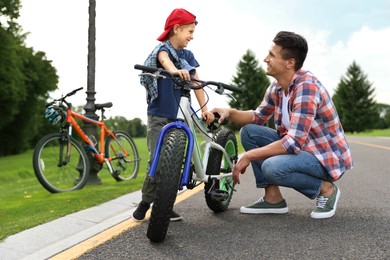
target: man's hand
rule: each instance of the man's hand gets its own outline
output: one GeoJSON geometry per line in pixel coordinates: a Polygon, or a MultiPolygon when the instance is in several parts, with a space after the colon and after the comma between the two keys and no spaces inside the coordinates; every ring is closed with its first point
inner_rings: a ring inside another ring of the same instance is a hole
{"type": "Polygon", "coordinates": [[[244,174],[246,170],[250,163],[250,161],[248,158],[247,153],[244,153],[244,154],[238,161],[235,165],[233,169],[233,180],[235,184],[240,184],[239,174],[244,174]]]}
{"type": "Polygon", "coordinates": [[[231,109],[227,108],[215,108],[210,111],[212,113],[216,113],[220,115],[220,120],[219,118],[218,123],[222,124],[222,123],[224,120],[229,118],[231,109]]]}

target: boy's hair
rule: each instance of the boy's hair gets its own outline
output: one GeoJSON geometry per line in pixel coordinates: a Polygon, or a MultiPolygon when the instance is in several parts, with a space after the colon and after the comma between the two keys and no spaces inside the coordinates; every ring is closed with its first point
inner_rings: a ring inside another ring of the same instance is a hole
{"type": "Polygon", "coordinates": [[[305,60],[308,50],[308,46],[307,42],[304,37],[300,35],[293,32],[284,31],[280,31],[273,40],[275,44],[282,47],[282,58],[287,59],[294,58],[296,62],[294,69],[297,70],[301,69],[305,60]]]}

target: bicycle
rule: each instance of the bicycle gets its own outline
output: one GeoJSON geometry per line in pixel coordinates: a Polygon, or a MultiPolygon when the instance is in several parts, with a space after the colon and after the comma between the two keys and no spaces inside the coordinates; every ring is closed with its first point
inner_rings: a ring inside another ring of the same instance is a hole
{"type": "Polygon", "coordinates": [[[33,158],[33,166],[35,174],[41,185],[51,193],[55,193],[66,192],[80,189],[84,187],[87,181],[91,165],[87,153],[91,153],[99,166],[101,166],[105,163],[111,175],[115,180],[120,181],[135,179],[138,173],[140,160],[137,148],[132,138],[127,132],[121,130],[111,131],[106,127],[104,113],[106,108],[111,108],[113,103],[109,102],[102,104],[95,104],[95,109],[101,111],[100,121],[94,120],[72,110],[72,104],[65,100],[83,88],[81,87],[70,92],[64,96],[51,102],[46,105],[45,116],[52,124],[59,125],[59,132],[47,134],[38,141],[34,149],[33,158]],[[100,131],[99,137],[100,143],[100,148],[96,139],[93,135],[89,137],[84,133],[76,119],[95,125],[100,131]],[[72,136],[73,128],[82,141],[83,145],[72,136]]]}
{"type": "Polygon", "coordinates": [[[237,142],[234,132],[222,127],[218,122],[218,118],[211,124],[205,127],[190,104],[190,89],[202,89],[206,86],[220,95],[224,94],[225,89],[241,92],[239,88],[218,82],[196,80],[184,81],[165,70],[136,64],[134,68],[143,72],[139,75],[155,77],[156,79],[168,77],[172,79],[175,86],[183,89],[183,93],[180,99],[177,120],[164,126],[159,135],[149,173],[150,177],[155,181],[157,165],[159,169],[159,178],[157,184],[157,189],[147,230],[147,237],[153,242],[160,242],[165,239],[169,225],[172,210],[178,190],[182,190],[185,185],[187,189],[191,189],[204,182],[204,193],[207,206],[216,213],[226,211],[233,196],[234,184],[232,177],[232,169],[238,159],[237,142]],[[205,141],[199,144],[196,129],[199,130],[205,141]],[[216,85],[216,89],[209,87],[216,85]]]}

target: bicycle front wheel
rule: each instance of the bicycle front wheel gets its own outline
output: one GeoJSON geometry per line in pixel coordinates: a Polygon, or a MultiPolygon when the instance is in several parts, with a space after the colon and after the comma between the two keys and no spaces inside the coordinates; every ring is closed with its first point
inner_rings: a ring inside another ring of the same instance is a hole
{"type": "Polygon", "coordinates": [[[174,129],[167,134],[164,148],[161,153],[159,161],[160,168],[157,183],[157,188],[147,232],[147,237],[153,242],[160,242],[164,240],[166,236],[174,203],[176,198],[182,173],[183,160],[186,146],[186,136],[182,130],[174,129]]]}
{"type": "Polygon", "coordinates": [[[120,130],[113,132],[116,138],[115,140],[112,136],[108,136],[105,146],[105,154],[106,158],[111,158],[110,164],[114,171],[112,176],[118,181],[130,180],[131,179],[136,178],[139,168],[140,160],[137,148],[131,136],[124,131],[120,130]]]}
{"type": "Polygon", "coordinates": [[[43,187],[52,193],[66,192],[81,189],[85,184],[87,180],[89,171],[89,162],[86,153],[81,145],[74,139],[70,136],[70,144],[68,148],[68,138],[60,133],[53,133],[45,136],[38,142],[34,149],[33,158],[33,166],[35,174],[37,178],[43,187]]]}

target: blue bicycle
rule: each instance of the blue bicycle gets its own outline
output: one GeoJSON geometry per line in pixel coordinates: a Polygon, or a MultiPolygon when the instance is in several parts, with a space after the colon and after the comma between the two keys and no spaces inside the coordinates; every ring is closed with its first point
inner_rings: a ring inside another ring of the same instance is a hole
{"type": "Polygon", "coordinates": [[[206,202],[211,210],[217,213],[225,211],[228,207],[233,195],[234,185],[232,178],[232,169],[238,158],[237,141],[234,132],[221,126],[216,118],[213,124],[207,126],[199,119],[190,103],[190,89],[201,89],[207,87],[222,95],[225,89],[241,92],[240,88],[213,81],[204,81],[198,80],[184,81],[164,69],[137,65],[133,68],[143,71],[140,75],[146,75],[157,78],[163,78],[168,77],[172,79],[176,88],[183,88],[183,93],[180,99],[177,121],[167,124],[160,132],[149,174],[154,181],[157,166],[159,166],[159,179],[156,196],[153,205],[147,233],[147,237],[153,242],[160,242],[165,239],[170,221],[170,217],[178,191],[185,187],[192,189],[201,183],[205,183],[204,190],[206,202]],[[200,136],[204,137],[205,142],[199,143],[200,136]]]}

